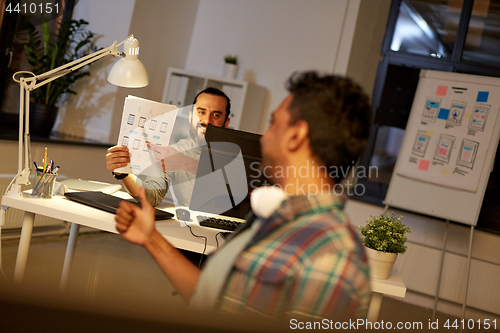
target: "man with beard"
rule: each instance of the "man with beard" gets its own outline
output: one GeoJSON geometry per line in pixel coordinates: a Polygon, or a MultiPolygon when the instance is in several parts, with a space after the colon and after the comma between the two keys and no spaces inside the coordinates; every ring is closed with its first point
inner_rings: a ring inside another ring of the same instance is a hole
{"type": "Polygon", "coordinates": [[[261,139],[262,170],[267,169],[275,185],[269,189],[262,187],[254,190],[251,195],[253,215],[222,247],[208,258],[202,270],[193,265],[156,230],[152,208],[147,202],[143,189],[139,190],[142,209],[127,202],[122,202],[115,218],[117,231],[128,241],[141,245],[149,252],[180,294],[192,307],[223,312],[258,314],[273,318],[287,317],[302,320],[320,320],[324,318],[339,321],[366,317],[370,294],[368,265],[364,248],[354,228],[343,213],[344,199],[338,192],[341,179],[335,177],[331,171],[336,168],[347,168],[359,157],[367,142],[371,118],[369,99],[359,86],[348,79],[332,75],[320,75],[314,72],[291,75],[287,88],[290,93],[273,113],[271,124],[261,139]]]}
{"type": "Polygon", "coordinates": [[[161,163],[163,171],[163,177],[154,177],[150,176],[138,178],[131,174],[114,173],[115,169],[125,166],[130,162],[130,153],[128,147],[122,146],[115,146],[108,149],[106,157],[107,168],[111,171],[116,179],[121,180],[123,185],[132,196],[137,199],[140,187],[145,187],[147,200],[154,206],[158,205],[163,199],[168,190],[169,185],[173,187],[177,203],[185,206],[189,206],[194,184],[198,162],[201,152],[201,147],[205,144],[204,137],[208,124],[220,127],[227,127],[230,122],[230,100],[223,92],[215,88],[209,87],[199,93],[194,100],[194,105],[189,115],[190,133],[190,138],[181,140],[176,144],[166,147],[150,145],[156,160],[161,163]]]}

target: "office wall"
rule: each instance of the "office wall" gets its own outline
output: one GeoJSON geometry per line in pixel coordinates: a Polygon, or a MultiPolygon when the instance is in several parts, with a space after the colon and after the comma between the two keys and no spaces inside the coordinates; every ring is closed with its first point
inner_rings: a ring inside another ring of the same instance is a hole
{"type": "Polygon", "coordinates": [[[238,55],[240,63],[238,78],[259,84],[269,89],[269,97],[260,128],[262,133],[267,126],[267,121],[270,111],[274,110],[287,94],[283,84],[293,71],[310,69],[345,74],[353,38],[359,4],[360,0],[319,0],[313,1],[291,0],[260,0],[244,1],[222,0],[200,0],[186,65],[186,69],[214,75],[223,75],[224,55],[231,54],[238,55]]]}

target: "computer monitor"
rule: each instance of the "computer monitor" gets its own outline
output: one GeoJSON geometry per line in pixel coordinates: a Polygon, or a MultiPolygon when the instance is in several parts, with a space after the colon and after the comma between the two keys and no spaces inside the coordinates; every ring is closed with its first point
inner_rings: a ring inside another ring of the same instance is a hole
{"type": "Polygon", "coordinates": [[[259,168],[261,162],[260,141],[260,135],[232,129],[216,127],[208,125],[205,137],[207,144],[202,149],[189,209],[215,214],[239,218],[244,218],[250,210],[250,194],[252,190],[265,184],[266,180],[259,168]]]}

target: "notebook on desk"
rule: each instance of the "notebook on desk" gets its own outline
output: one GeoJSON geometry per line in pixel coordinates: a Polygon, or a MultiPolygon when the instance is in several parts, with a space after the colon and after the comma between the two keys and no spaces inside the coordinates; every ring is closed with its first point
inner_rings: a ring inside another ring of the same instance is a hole
{"type": "MultiPolygon", "coordinates": [[[[118,197],[107,194],[100,192],[68,192],[70,193],[65,193],[65,197],[73,201],[80,203],[102,210],[115,214],[120,202],[124,200],[118,197]]],[[[174,215],[168,212],[163,211],[155,208],[155,221],[172,219],[174,215]]],[[[134,201],[126,200],[139,206],[141,205],[134,201]]]]}
{"type": "Polygon", "coordinates": [[[113,184],[95,181],[86,180],[78,179],[65,179],[60,182],[65,185],[69,189],[80,191],[97,191],[109,194],[113,193],[121,189],[121,184],[113,184]]]}

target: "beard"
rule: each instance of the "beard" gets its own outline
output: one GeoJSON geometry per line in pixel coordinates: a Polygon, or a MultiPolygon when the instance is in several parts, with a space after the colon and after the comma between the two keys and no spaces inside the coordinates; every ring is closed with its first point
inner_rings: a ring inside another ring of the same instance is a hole
{"type": "Polygon", "coordinates": [[[198,121],[196,124],[191,124],[189,128],[189,133],[192,140],[199,146],[201,146],[206,145],[205,136],[202,130],[201,129],[201,125],[198,121]]]}

